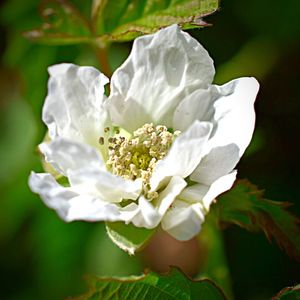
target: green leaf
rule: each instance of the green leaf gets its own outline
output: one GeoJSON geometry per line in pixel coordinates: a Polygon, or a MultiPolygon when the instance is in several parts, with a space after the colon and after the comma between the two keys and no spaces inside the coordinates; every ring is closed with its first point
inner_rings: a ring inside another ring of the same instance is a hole
{"type": "Polygon", "coordinates": [[[262,230],[270,242],[274,238],[277,242],[279,247],[285,250],[287,254],[300,261],[300,234],[299,219],[292,215],[287,209],[290,205],[289,203],[266,200],[263,196],[263,192],[246,180],[240,180],[232,190],[219,197],[218,201],[214,208],[217,213],[219,221],[224,224],[234,224],[251,231],[258,231],[262,230]]]}
{"type": "Polygon", "coordinates": [[[135,252],[141,249],[151,237],[155,233],[155,229],[151,229],[139,228],[131,224],[126,225],[125,223],[121,222],[112,222],[110,223],[106,222],[106,228],[108,235],[113,242],[119,247],[127,252],[131,255],[135,254],[135,252]]]}
{"type": "Polygon", "coordinates": [[[208,24],[203,21],[202,18],[216,11],[219,6],[218,0],[200,0],[196,1],[192,0],[166,0],[162,1],[154,0],[145,0],[141,1],[133,0],[128,1],[123,0],[118,2],[112,1],[103,1],[101,7],[98,11],[97,18],[94,18],[93,25],[98,35],[100,40],[107,41],[126,41],[131,40],[143,34],[153,33],[163,27],[166,27],[172,24],[178,24],[185,29],[207,26],[208,24]]]}
{"type": "Polygon", "coordinates": [[[40,42],[42,43],[59,45],[62,44],[73,44],[90,42],[92,37],[90,27],[89,20],[86,20],[78,10],[70,3],[66,0],[51,0],[43,2],[40,8],[40,13],[44,23],[38,28],[24,33],[25,37],[31,40],[40,42]]]}
{"type": "Polygon", "coordinates": [[[201,19],[215,12],[219,6],[218,0],[152,0],[122,0],[118,1],[98,0],[93,0],[91,8],[91,17],[89,20],[85,19],[79,11],[66,0],[49,0],[41,7],[41,14],[43,19],[43,23],[41,27],[25,33],[25,37],[38,42],[50,44],[66,44],[87,43],[96,44],[102,47],[113,41],[129,41],[141,35],[146,34],[153,33],[162,28],[177,23],[184,29],[203,27],[209,25],[201,19]]]}
{"type": "Polygon", "coordinates": [[[281,290],[276,296],[271,299],[276,300],[300,300],[300,285],[296,285],[295,287],[288,287],[281,290]]]}
{"type": "Polygon", "coordinates": [[[90,288],[88,293],[75,299],[80,300],[94,300],[98,299],[104,300],[108,300],[119,299],[117,300],[151,299],[172,300],[176,299],[181,300],[194,300],[198,299],[209,300],[222,300],[226,299],[223,293],[214,283],[209,280],[194,281],[188,278],[177,269],[173,268],[167,275],[161,275],[151,272],[138,277],[116,278],[90,278],[89,282],[90,288]]]}

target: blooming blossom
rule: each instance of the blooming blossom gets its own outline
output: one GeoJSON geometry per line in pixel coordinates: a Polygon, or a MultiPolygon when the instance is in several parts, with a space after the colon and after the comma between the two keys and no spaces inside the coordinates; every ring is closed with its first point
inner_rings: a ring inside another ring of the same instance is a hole
{"type": "Polygon", "coordinates": [[[121,67],[116,70],[111,79],[109,98],[104,95],[104,87],[110,80],[93,67],[81,67],[71,64],[59,64],[49,68],[48,94],[43,109],[43,121],[47,125],[51,141],[42,143],[39,147],[47,162],[63,177],[68,178],[68,186],[61,185],[51,173],[31,173],[29,183],[32,190],[39,195],[47,206],[57,211],[60,217],[67,222],[77,220],[133,223],[136,227],[155,228],[160,224],[163,229],[178,240],[188,240],[198,233],[212,202],[217,196],[231,188],[236,178],[235,167],[249,144],[254,130],[255,114],[253,106],[258,89],[258,82],[252,77],[239,78],[221,86],[212,84],[215,71],[212,60],[206,50],[193,38],[174,24],[154,34],[140,37],[134,41],[131,54],[121,67]]]}

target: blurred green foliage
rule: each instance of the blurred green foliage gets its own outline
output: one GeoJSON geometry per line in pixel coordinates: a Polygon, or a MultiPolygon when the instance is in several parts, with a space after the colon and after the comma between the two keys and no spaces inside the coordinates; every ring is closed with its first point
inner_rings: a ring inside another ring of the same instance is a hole
{"type": "MultiPolygon", "coordinates": [[[[60,62],[69,62],[100,67],[93,49],[86,45],[78,46],[51,46],[34,44],[23,37],[22,33],[40,25],[41,19],[38,13],[39,0],[6,0],[1,5],[1,17],[0,112],[0,235],[1,299],[62,299],[69,295],[75,295],[84,291],[83,274],[90,273],[101,275],[117,275],[140,274],[144,267],[140,256],[130,257],[111,243],[107,238],[103,224],[78,222],[66,224],[59,219],[56,214],[43,205],[39,198],[28,190],[27,181],[30,170],[41,171],[40,159],[35,150],[45,133],[45,128],[40,119],[42,105],[46,94],[48,66],[60,62]]],[[[300,216],[299,187],[299,151],[297,145],[300,128],[299,74],[300,26],[300,1],[292,0],[286,5],[280,0],[249,1],[222,0],[220,12],[206,19],[214,27],[190,31],[209,51],[215,61],[217,72],[216,82],[222,83],[235,77],[252,75],[260,79],[261,89],[257,102],[257,127],[253,141],[239,167],[239,178],[247,177],[261,188],[266,188],[266,198],[295,203],[293,211],[300,216]]],[[[300,278],[299,264],[289,258],[274,245],[270,245],[262,235],[253,235],[236,228],[230,228],[225,231],[225,246],[235,297],[240,300],[268,299],[285,286],[294,285],[300,278]]],[[[123,62],[130,50],[130,43],[112,44],[109,53],[110,64],[113,70],[123,62]]],[[[85,17],[89,17],[91,1],[73,0],[74,4],[85,17]]]]}

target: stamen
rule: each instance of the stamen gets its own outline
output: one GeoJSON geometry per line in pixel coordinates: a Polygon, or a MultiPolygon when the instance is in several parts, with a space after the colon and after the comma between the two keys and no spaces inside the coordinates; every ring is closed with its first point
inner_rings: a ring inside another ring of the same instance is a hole
{"type": "Polygon", "coordinates": [[[174,140],[180,133],[178,130],[173,133],[168,131],[167,127],[161,125],[155,126],[152,124],[146,124],[136,130],[130,139],[120,136],[110,137],[108,140],[109,144],[108,159],[106,163],[108,168],[112,173],[127,179],[135,180],[137,178],[141,178],[143,181],[143,195],[150,200],[152,200],[158,196],[158,192],[150,192],[150,179],[157,162],[166,156],[174,140]]]}
{"type": "Polygon", "coordinates": [[[99,140],[98,141],[100,145],[104,145],[104,137],[99,137],[99,140]]]}
{"type": "Polygon", "coordinates": [[[109,143],[114,143],[116,140],[116,138],[111,137],[108,139],[109,143]]]}

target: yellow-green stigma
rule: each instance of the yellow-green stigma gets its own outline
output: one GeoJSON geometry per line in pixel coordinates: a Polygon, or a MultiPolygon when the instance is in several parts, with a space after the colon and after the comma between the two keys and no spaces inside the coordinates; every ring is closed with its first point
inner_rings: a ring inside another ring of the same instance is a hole
{"type": "Polygon", "coordinates": [[[124,178],[134,180],[138,178],[141,178],[143,182],[143,193],[145,197],[151,200],[157,197],[157,192],[149,192],[150,188],[149,182],[154,169],[157,162],[166,156],[174,140],[180,133],[178,130],[173,133],[168,131],[167,127],[161,125],[155,126],[152,124],[146,124],[136,130],[133,134],[131,138],[126,138],[120,135],[117,135],[108,139],[109,144],[108,159],[106,163],[108,168],[113,174],[124,177],[124,178]]]}

